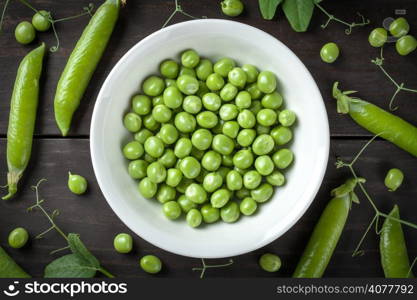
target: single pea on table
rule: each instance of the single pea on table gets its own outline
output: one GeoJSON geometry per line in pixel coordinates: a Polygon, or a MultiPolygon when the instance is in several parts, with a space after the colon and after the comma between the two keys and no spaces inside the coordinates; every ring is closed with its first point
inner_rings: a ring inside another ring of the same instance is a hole
{"type": "MultiPolygon", "coordinates": [[[[169,220],[176,220],[183,216],[190,227],[195,228],[221,220],[226,223],[234,223],[241,217],[255,215],[263,203],[271,199],[275,188],[279,188],[286,183],[285,171],[293,162],[295,156],[287,144],[293,139],[292,126],[297,122],[295,113],[284,106],[284,99],[277,89],[278,79],[273,72],[260,70],[251,64],[238,65],[232,58],[224,57],[215,62],[201,56],[192,48],[181,53],[179,63],[174,59],[167,59],[159,64],[159,76],[151,75],[142,82],[140,93],[131,97],[130,110],[123,118],[123,125],[133,138],[122,147],[123,156],[129,161],[127,171],[133,180],[138,180],[138,192],[147,199],[155,198],[162,206],[162,212],[169,220]]],[[[145,267],[152,258],[148,257],[142,262],[145,267]]]]}

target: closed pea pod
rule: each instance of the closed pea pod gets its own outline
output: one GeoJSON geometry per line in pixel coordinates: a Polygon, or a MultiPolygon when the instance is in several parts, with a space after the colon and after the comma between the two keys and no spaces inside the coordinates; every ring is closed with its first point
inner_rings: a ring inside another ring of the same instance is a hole
{"type": "Polygon", "coordinates": [[[0,247],[0,262],[1,260],[0,269],[0,278],[30,278],[31,276],[27,273],[6,253],[2,247],[0,247]]]}
{"type": "MultiPolygon", "coordinates": [[[[411,278],[413,275],[410,270],[410,264],[402,228],[400,223],[392,219],[386,218],[382,227],[380,238],[380,245],[381,261],[384,272],[386,278],[411,278]]],[[[400,218],[399,209],[396,204],[388,216],[390,217],[398,219],[400,218]]]]}
{"type": "MultiPolygon", "coordinates": [[[[358,181],[355,179],[349,179],[346,183],[335,189],[331,192],[333,197],[327,205],[314,229],[309,241],[297,266],[293,276],[299,278],[318,278],[322,276],[329,262],[340,237],[347,219],[351,205],[352,199],[356,198],[354,194],[354,189],[358,181]]],[[[360,177],[358,182],[365,182],[360,177]]]]}
{"type": "Polygon", "coordinates": [[[54,103],[56,122],[63,136],[67,135],[70,128],[71,121],[74,113],[78,107],[90,80],[101,58],[115,26],[119,14],[120,2],[124,3],[124,0],[106,0],[97,10],[84,30],[67,63],[58,83],[54,103]]]}
{"type": "Polygon", "coordinates": [[[24,58],[19,66],[12,96],[7,137],[7,155],[8,173],[7,177],[8,187],[8,194],[1,199],[5,200],[10,199],[17,191],[17,185],[27,166],[31,155],[32,144],[38,103],[39,87],[39,81],[42,70],[43,59],[45,52],[45,43],[32,51],[24,58]]]}
{"type": "Polygon", "coordinates": [[[350,92],[341,92],[338,88],[338,82],[336,82],[333,87],[333,96],[337,101],[337,109],[339,113],[345,114],[349,114],[355,122],[372,133],[377,134],[383,138],[391,142],[404,150],[417,157],[417,127],[394,115],[382,109],[377,106],[358,98],[353,98],[349,96],[350,92]]]}

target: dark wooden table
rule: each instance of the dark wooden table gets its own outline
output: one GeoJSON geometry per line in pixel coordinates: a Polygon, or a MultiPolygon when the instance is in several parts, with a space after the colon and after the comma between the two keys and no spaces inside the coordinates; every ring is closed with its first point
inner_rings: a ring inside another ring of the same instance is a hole
{"type": "MultiPolygon", "coordinates": [[[[67,232],[79,233],[86,244],[108,270],[121,277],[148,277],[138,266],[138,257],[153,252],[164,261],[164,269],[160,277],[198,277],[191,269],[200,264],[200,260],[175,255],[161,250],[135,236],[133,253],[126,255],[115,253],[112,243],[116,233],[129,231],[108,206],[96,182],[91,164],[89,149],[89,127],[95,100],[101,85],[114,64],[138,41],[160,28],[173,9],[173,0],[130,0],[123,10],[111,41],[76,114],[70,136],[61,138],[55,124],[53,110],[53,97],[57,81],[70,52],[88,21],[87,17],[57,25],[61,40],[61,50],[48,56],[42,81],[42,91],[31,162],[20,185],[20,192],[14,200],[0,203],[0,243],[32,276],[41,277],[46,264],[56,257],[48,252],[64,245],[63,238],[53,231],[40,240],[32,240],[28,246],[16,251],[7,246],[8,232],[18,226],[23,226],[34,236],[49,226],[47,219],[38,211],[27,214],[26,209],[35,202],[34,194],[30,187],[43,177],[49,180],[40,188],[48,210],[59,209],[61,213],[56,222],[67,232]],[[90,182],[87,196],[77,197],[68,191],[66,184],[68,170],[85,175],[90,182]]],[[[280,238],[262,249],[234,258],[235,265],[224,269],[214,269],[207,272],[207,277],[247,277],[290,276],[318,218],[329,199],[330,190],[339,185],[350,175],[347,169],[335,169],[335,157],[339,156],[348,161],[371,136],[347,117],[336,114],[336,104],[331,95],[331,85],[336,79],[341,82],[342,88],[358,90],[361,97],[385,108],[394,90],[393,86],[371,61],[379,52],[367,43],[368,34],[373,27],[381,26],[385,17],[395,17],[395,9],[405,9],[413,34],[417,35],[416,5],[414,0],[354,1],[350,0],[322,1],[327,10],[344,20],[353,21],[358,10],[371,20],[372,24],[364,28],[355,28],[351,35],[346,35],[342,24],[332,23],[324,31],[319,27],[327,18],[316,9],[308,33],[296,33],[291,30],[281,11],[273,21],[265,21],[260,16],[256,0],[246,0],[246,12],[235,20],[255,26],[277,37],[297,54],[313,75],[322,93],[328,113],[332,138],[330,160],[322,187],[311,207],[295,226],[280,238]],[[257,262],[259,256],[267,251],[279,254],[284,262],[281,271],[276,274],[269,274],[259,269],[257,262]],[[324,64],[319,57],[321,45],[334,40],[341,48],[341,56],[335,64],[324,64]]],[[[394,204],[399,204],[404,219],[417,223],[417,175],[417,162],[415,158],[385,141],[377,139],[356,164],[357,171],[368,180],[366,186],[380,208],[387,213],[394,204]],[[388,193],[382,183],[387,170],[396,166],[405,172],[405,183],[396,193],[388,193]]],[[[373,216],[373,211],[361,193],[361,205],[354,205],[344,232],[325,275],[329,277],[382,277],[383,273],[379,261],[378,238],[374,232],[369,233],[363,246],[365,253],[362,257],[351,258],[352,252],[373,216]]],[[[19,61],[35,45],[21,46],[14,41],[13,31],[17,23],[31,18],[32,12],[17,1],[12,1],[5,20],[4,32],[0,35],[0,172],[3,184],[6,179],[6,135],[11,92],[19,61]]],[[[417,88],[417,51],[406,57],[399,57],[392,44],[385,50],[386,68],[393,77],[411,87],[417,88]]],[[[58,18],[76,14],[89,2],[99,5],[103,0],[77,0],[71,1],[31,0],[35,7],[49,10],[58,18]]],[[[192,15],[223,18],[217,1],[207,0],[182,1],[183,8],[192,15]]],[[[400,107],[396,114],[417,125],[417,94],[403,92],[396,99],[400,107]]],[[[410,258],[417,256],[417,231],[404,227],[410,258]]],[[[50,32],[39,34],[39,39],[52,45],[54,35],[50,32]]],[[[172,22],[184,21],[184,17],[178,15],[172,22]]]]}

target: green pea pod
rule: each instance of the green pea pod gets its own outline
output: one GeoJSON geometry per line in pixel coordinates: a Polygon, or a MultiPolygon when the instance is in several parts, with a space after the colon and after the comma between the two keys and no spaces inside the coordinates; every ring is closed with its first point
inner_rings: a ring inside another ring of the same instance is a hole
{"type": "MultiPolygon", "coordinates": [[[[380,238],[380,247],[381,261],[384,272],[386,278],[412,278],[413,276],[410,270],[410,264],[402,228],[401,224],[397,221],[387,218],[386,218],[382,227],[380,238]]],[[[399,219],[400,218],[399,209],[396,204],[388,216],[399,219]]]]}
{"type": "Polygon", "coordinates": [[[321,278],[330,260],[341,235],[347,219],[353,198],[354,193],[353,191],[358,181],[362,182],[361,177],[359,180],[353,179],[347,180],[345,184],[341,186],[345,189],[347,185],[352,188],[341,196],[335,196],[327,205],[313,231],[312,235],[294,272],[293,277],[300,278],[321,278]]]}
{"type": "Polygon", "coordinates": [[[363,100],[347,96],[355,91],[341,92],[338,88],[338,82],[335,82],[333,86],[333,96],[337,101],[337,109],[339,113],[346,114],[348,113],[356,123],[371,132],[391,142],[406,151],[417,157],[417,127],[416,127],[402,119],[384,110],[377,106],[363,100]]]}
{"type": "Polygon", "coordinates": [[[31,276],[24,271],[5,251],[1,246],[0,249],[0,278],[30,278],[31,276]]]}
{"type": "Polygon", "coordinates": [[[66,136],[70,128],[73,115],[78,107],[87,87],[107,45],[114,28],[119,15],[120,3],[125,1],[119,0],[106,0],[97,10],[84,30],[81,36],[69,58],[67,63],[58,83],[54,100],[55,118],[58,126],[63,136],[66,136]]]}
{"type": "Polygon", "coordinates": [[[20,64],[15,82],[12,96],[7,137],[7,153],[8,173],[7,177],[8,185],[8,194],[1,199],[5,200],[10,199],[17,191],[17,185],[29,161],[31,154],[33,135],[35,125],[38,102],[39,90],[39,81],[42,70],[43,59],[46,47],[43,43],[42,45],[28,53],[20,64]]]}

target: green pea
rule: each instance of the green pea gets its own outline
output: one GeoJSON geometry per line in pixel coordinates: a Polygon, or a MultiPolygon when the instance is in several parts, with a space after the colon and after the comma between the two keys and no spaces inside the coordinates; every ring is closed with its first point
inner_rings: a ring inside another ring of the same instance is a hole
{"type": "Polygon", "coordinates": [[[236,105],[232,104],[225,104],[221,106],[219,113],[221,119],[225,121],[233,120],[234,119],[238,116],[239,112],[239,111],[236,105]]]}
{"type": "Polygon", "coordinates": [[[257,124],[256,127],[256,131],[258,135],[267,134],[271,133],[270,132],[270,127],[261,125],[259,124],[257,124]]]}
{"type": "Polygon", "coordinates": [[[257,100],[253,101],[252,102],[251,107],[248,109],[256,116],[263,108],[263,107],[261,103],[261,101],[257,100]]]}
{"type": "Polygon", "coordinates": [[[279,121],[283,126],[288,127],[293,125],[296,120],[296,116],[294,112],[290,110],[286,109],[279,113],[279,121]]]}
{"type": "Polygon", "coordinates": [[[216,114],[210,111],[205,111],[198,114],[196,120],[197,118],[197,121],[198,125],[204,128],[214,128],[218,123],[218,118],[216,114]]]}
{"type": "Polygon", "coordinates": [[[274,168],[274,163],[270,157],[266,155],[261,155],[263,156],[258,156],[256,160],[255,161],[255,167],[256,169],[259,173],[260,174],[264,176],[270,175],[273,172],[274,168]]]}
{"type": "Polygon", "coordinates": [[[185,97],[182,106],[184,110],[185,111],[191,114],[196,114],[201,111],[202,107],[202,102],[200,98],[197,96],[192,95],[185,97]]]}
{"type": "Polygon", "coordinates": [[[222,155],[222,165],[228,167],[232,167],[233,165],[233,156],[231,155],[222,155]]]}
{"type": "Polygon", "coordinates": [[[228,16],[233,17],[239,16],[243,11],[244,10],[244,6],[242,2],[239,0],[223,0],[221,3],[221,8],[223,13],[228,16]]]}
{"type": "Polygon", "coordinates": [[[279,146],[285,145],[286,144],[290,141],[292,140],[292,130],[287,127],[282,126],[278,126],[271,130],[270,134],[274,140],[275,144],[279,146]]]}
{"type": "Polygon", "coordinates": [[[165,148],[164,144],[160,138],[152,136],[154,137],[150,137],[145,141],[144,148],[146,152],[147,153],[151,156],[155,158],[158,158],[162,156],[164,152],[164,148],[165,148]]]}
{"type": "Polygon", "coordinates": [[[262,97],[262,93],[258,86],[256,82],[255,82],[247,86],[246,90],[251,96],[252,100],[260,99],[262,97]]]}
{"type": "Polygon", "coordinates": [[[321,48],[320,55],[322,60],[327,63],[333,63],[339,56],[340,52],[339,48],[336,43],[331,42],[326,44],[321,48]]]}
{"type": "Polygon", "coordinates": [[[176,128],[171,124],[164,124],[161,128],[159,133],[161,139],[164,143],[169,145],[175,143],[177,140],[179,136],[179,134],[176,128]]]}
{"type": "Polygon", "coordinates": [[[168,202],[170,201],[174,201],[176,197],[176,189],[173,187],[169,186],[165,184],[162,184],[159,188],[156,195],[156,199],[161,203],[163,204],[168,202]]]}
{"type": "Polygon", "coordinates": [[[205,94],[210,92],[210,91],[207,86],[204,80],[204,83],[203,81],[199,81],[199,89],[196,94],[198,97],[202,98],[205,94]]]}
{"type": "Polygon", "coordinates": [[[186,50],[188,51],[184,51],[181,56],[181,61],[182,65],[188,68],[192,68],[196,67],[199,63],[200,61],[200,57],[198,53],[194,50],[186,50]]]}
{"type": "Polygon", "coordinates": [[[201,214],[200,211],[194,208],[190,210],[189,210],[186,216],[186,220],[189,226],[193,228],[195,228],[201,225],[203,219],[201,214]]]}
{"type": "Polygon", "coordinates": [[[191,184],[193,183],[193,180],[189,179],[185,177],[184,176],[180,183],[176,188],[179,193],[185,193],[186,188],[191,184]]]}
{"type": "Polygon", "coordinates": [[[152,100],[152,104],[154,107],[158,105],[163,105],[164,103],[163,99],[163,95],[158,95],[160,96],[153,97],[152,100]]]}
{"type": "Polygon", "coordinates": [[[194,69],[190,68],[189,68],[182,66],[180,69],[179,76],[186,75],[188,75],[192,77],[196,77],[196,73],[194,69]]]}
{"type": "Polygon", "coordinates": [[[79,195],[83,194],[86,192],[88,184],[86,179],[82,176],[74,174],[71,174],[71,172],[69,172],[68,185],[69,188],[72,193],[79,195]]]}
{"type": "Polygon", "coordinates": [[[134,134],[134,139],[142,144],[146,143],[145,142],[149,137],[153,136],[153,133],[147,129],[145,128],[144,128],[134,134]]]}
{"type": "Polygon", "coordinates": [[[159,77],[155,76],[150,76],[143,82],[142,89],[145,94],[152,97],[155,97],[159,95],[163,92],[165,87],[165,83],[164,80],[159,77]]]}
{"type": "Polygon", "coordinates": [[[44,32],[48,30],[51,26],[51,24],[50,20],[51,16],[50,12],[43,10],[39,10],[32,18],[32,24],[35,29],[40,32],[44,32]]]}
{"type": "Polygon", "coordinates": [[[34,27],[31,23],[27,21],[23,21],[18,24],[15,29],[15,39],[16,39],[18,43],[25,45],[30,43],[34,40],[36,36],[36,32],[34,27]]]}
{"type": "Polygon", "coordinates": [[[196,72],[197,78],[204,81],[207,80],[208,76],[213,73],[213,66],[212,62],[208,59],[202,59],[199,64],[196,68],[196,72]]]}
{"type": "Polygon", "coordinates": [[[214,64],[214,72],[222,77],[227,77],[229,72],[234,68],[236,64],[235,63],[232,59],[228,58],[222,58],[214,64]]]}
{"type": "MultiPolygon", "coordinates": [[[[178,88],[177,85],[176,80],[172,79],[170,79],[166,78],[165,81],[166,88],[170,87],[174,87],[178,88]]],[[[160,97],[159,95],[158,97],[160,97]]],[[[163,100],[163,97],[162,98],[163,100]]]]}
{"type": "Polygon", "coordinates": [[[179,166],[181,171],[186,178],[191,179],[195,178],[199,175],[201,170],[201,166],[200,163],[193,157],[190,156],[183,158],[179,166]]]}
{"type": "Polygon", "coordinates": [[[164,104],[168,107],[172,109],[175,109],[181,106],[183,101],[183,96],[179,89],[176,87],[172,86],[165,89],[163,94],[163,98],[164,104]]]}
{"type": "Polygon", "coordinates": [[[155,195],[157,191],[157,184],[150,180],[149,178],[145,177],[140,182],[138,187],[140,194],[144,197],[149,199],[155,196],[155,195]]]}
{"type": "Polygon", "coordinates": [[[200,211],[202,215],[203,219],[205,223],[210,224],[215,222],[219,220],[220,216],[220,211],[218,208],[214,208],[211,204],[206,204],[201,207],[200,211]]]}
{"type": "Polygon", "coordinates": [[[266,183],[264,183],[257,188],[252,190],[251,192],[251,196],[256,202],[261,203],[268,201],[272,196],[273,194],[273,188],[270,184],[266,183]]]}
{"type": "Polygon", "coordinates": [[[223,179],[221,175],[217,172],[213,172],[208,174],[204,177],[203,186],[206,191],[210,193],[213,192],[219,188],[223,183],[223,179]]]}
{"type": "Polygon", "coordinates": [[[241,169],[246,169],[253,165],[254,159],[252,152],[250,150],[242,149],[235,153],[235,154],[233,157],[233,164],[237,167],[241,169]]]}
{"type": "Polygon", "coordinates": [[[237,141],[239,145],[243,147],[247,147],[251,145],[254,140],[256,136],[256,131],[252,129],[244,129],[240,131],[237,137],[237,141]]]}
{"type": "Polygon", "coordinates": [[[237,121],[242,128],[249,129],[254,127],[256,123],[256,119],[254,115],[251,111],[247,109],[243,109],[238,115],[237,117],[237,121]]]}
{"type": "Polygon", "coordinates": [[[219,134],[223,133],[223,126],[225,122],[223,121],[225,120],[218,120],[217,118],[218,122],[217,123],[211,130],[213,134],[219,134]]]}
{"type": "Polygon", "coordinates": [[[212,93],[208,93],[204,95],[202,99],[203,106],[208,110],[212,111],[216,111],[220,108],[221,104],[221,99],[218,94],[212,93]]]}
{"type": "Polygon", "coordinates": [[[277,255],[269,253],[266,253],[261,256],[259,260],[259,264],[262,269],[268,272],[277,272],[281,267],[281,260],[277,255]]]}
{"type": "Polygon", "coordinates": [[[179,131],[186,133],[192,132],[195,130],[196,124],[196,120],[193,115],[190,114],[186,112],[179,112],[175,117],[175,125],[179,131]]]}
{"type": "Polygon", "coordinates": [[[242,66],[242,70],[246,73],[247,77],[247,83],[252,83],[256,82],[258,77],[259,73],[258,69],[254,66],[250,64],[246,64],[242,66]]]}
{"type": "Polygon", "coordinates": [[[153,157],[146,153],[145,152],[144,159],[145,161],[149,163],[155,162],[156,160],[157,159],[153,157]]]}
{"type": "Polygon", "coordinates": [[[133,160],[135,161],[131,161],[128,166],[128,172],[130,176],[134,179],[141,179],[145,177],[147,173],[147,171],[146,171],[149,164],[146,161],[142,160],[133,160]]]}
{"type": "Polygon", "coordinates": [[[159,129],[160,125],[160,123],[159,123],[153,118],[152,114],[149,114],[142,119],[144,127],[145,127],[151,131],[155,131],[159,129]]]}
{"type": "Polygon", "coordinates": [[[168,168],[173,167],[176,163],[177,159],[173,150],[171,149],[166,149],[164,153],[158,160],[164,167],[168,168]]]}
{"type": "Polygon", "coordinates": [[[155,274],[160,272],[162,267],[162,264],[159,258],[153,255],[147,255],[143,257],[142,257],[140,261],[140,265],[142,269],[146,272],[151,274],[155,274]]]}
{"type": "Polygon", "coordinates": [[[181,208],[184,213],[188,213],[191,210],[197,208],[197,204],[188,199],[185,195],[182,195],[178,197],[177,201],[181,208]]]}
{"type": "Polygon", "coordinates": [[[123,121],[125,128],[129,131],[134,133],[140,130],[142,122],[140,116],[135,113],[131,112],[130,112],[126,114],[123,121]]]}
{"type": "Polygon", "coordinates": [[[277,109],[281,106],[283,102],[283,98],[282,97],[279,93],[275,91],[275,92],[268,94],[264,95],[262,98],[261,102],[263,107],[276,110],[277,109]]]}
{"type": "Polygon", "coordinates": [[[179,204],[175,201],[169,201],[164,203],[163,202],[162,208],[164,215],[169,219],[174,220],[179,218],[181,214],[181,208],[179,204]]]}
{"type": "Polygon", "coordinates": [[[404,17],[400,17],[396,19],[390,24],[389,29],[390,32],[394,37],[399,38],[406,35],[409,31],[410,27],[408,22],[404,17]]]}
{"type": "Polygon", "coordinates": [[[246,84],[247,80],[247,76],[245,72],[242,68],[236,67],[235,66],[228,74],[228,79],[230,83],[239,88],[244,88],[244,87],[246,84]]]}
{"type": "Polygon", "coordinates": [[[273,73],[269,71],[263,71],[259,73],[257,80],[257,85],[260,91],[268,94],[274,92],[277,86],[277,81],[274,73],[273,73]]]}
{"type": "Polygon", "coordinates": [[[231,192],[226,189],[219,189],[212,194],[210,200],[211,205],[215,208],[221,208],[227,204],[231,197],[231,192]]]}
{"type": "MultiPolygon", "coordinates": [[[[27,242],[29,238],[29,234],[28,234],[27,230],[21,227],[19,227],[12,230],[9,234],[8,239],[8,243],[10,247],[17,249],[21,248],[26,245],[27,242]]],[[[1,263],[5,263],[7,262],[3,262],[1,263]]]]}
{"type": "Polygon", "coordinates": [[[152,111],[152,115],[155,120],[160,123],[165,123],[171,120],[172,115],[172,111],[166,106],[163,104],[159,104],[154,107],[152,111]]]}
{"type": "Polygon", "coordinates": [[[269,153],[273,150],[274,146],[274,141],[272,137],[270,135],[266,134],[262,134],[258,136],[257,136],[252,145],[252,149],[255,154],[258,155],[264,155],[269,153]]]}
{"type": "Polygon", "coordinates": [[[232,191],[239,190],[243,187],[243,181],[242,177],[240,173],[234,170],[232,170],[227,174],[226,179],[227,188],[232,191]]]}
{"type": "Polygon", "coordinates": [[[251,170],[251,171],[246,172],[243,177],[243,183],[245,187],[246,188],[250,190],[256,189],[260,184],[262,180],[262,176],[256,171],[255,170],[251,170]]]}
{"type": "Polygon", "coordinates": [[[237,87],[230,83],[226,83],[222,89],[221,88],[220,95],[221,99],[225,101],[229,101],[233,100],[236,96],[238,92],[238,91],[237,87]]]}
{"type": "Polygon", "coordinates": [[[239,199],[243,199],[247,197],[250,197],[250,191],[248,189],[244,188],[241,189],[235,192],[235,196],[239,199]]]}
{"type": "Polygon", "coordinates": [[[172,60],[165,60],[160,64],[160,68],[159,68],[161,75],[165,77],[170,79],[174,79],[177,78],[179,71],[179,67],[178,63],[172,60]]]}
{"type": "Polygon", "coordinates": [[[251,105],[251,94],[247,91],[240,91],[237,95],[235,99],[235,103],[237,107],[241,109],[245,108],[249,108],[251,105]]]}
{"type": "Polygon", "coordinates": [[[197,183],[203,184],[205,176],[210,172],[208,171],[207,170],[203,168],[200,172],[199,176],[196,177],[195,180],[197,183]]]}
{"type": "Polygon", "coordinates": [[[125,157],[126,158],[130,160],[135,160],[139,158],[143,155],[144,151],[142,144],[136,141],[134,141],[127,143],[123,148],[123,153],[125,157]]]}
{"type": "Polygon", "coordinates": [[[245,197],[241,202],[239,207],[242,214],[248,216],[253,215],[257,209],[257,202],[251,198],[249,197],[245,197]]]}
{"type": "Polygon", "coordinates": [[[400,169],[394,168],[393,168],[389,170],[386,176],[384,181],[385,185],[391,192],[395,191],[400,187],[402,183],[404,178],[404,174],[403,173],[400,169]]]}
{"type": "Polygon", "coordinates": [[[216,73],[212,73],[207,77],[206,84],[209,90],[213,91],[217,91],[221,90],[225,83],[225,82],[221,75],[220,75],[216,73]]]}
{"type": "Polygon", "coordinates": [[[207,201],[207,194],[202,185],[194,183],[193,183],[187,187],[185,191],[185,196],[191,201],[197,204],[201,204],[207,201]]]}
{"type": "Polygon", "coordinates": [[[396,49],[398,53],[399,54],[403,56],[407,55],[412,52],[417,48],[417,40],[414,36],[410,35],[405,35],[397,40],[396,43],[396,49]]]}
{"type": "Polygon", "coordinates": [[[196,78],[189,75],[182,75],[178,77],[177,82],[177,86],[179,90],[183,93],[187,95],[192,95],[196,93],[198,91],[199,87],[199,83],[197,79],[196,78]]]}
{"type": "Polygon", "coordinates": [[[202,166],[208,171],[215,171],[220,167],[222,160],[220,154],[214,151],[209,151],[205,153],[202,159],[202,166]]]}
{"type": "Polygon", "coordinates": [[[166,177],[166,169],[162,163],[158,162],[152,162],[147,168],[147,176],[152,182],[156,183],[160,183],[164,181],[166,177]]]}
{"type": "Polygon", "coordinates": [[[368,38],[368,40],[371,46],[374,47],[382,47],[386,42],[388,38],[388,34],[386,30],[386,29],[380,27],[372,30],[368,38]]]}
{"type": "Polygon", "coordinates": [[[191,140],[194,147],[195,147],[199,150],[207,150],[210,146],[213,138],[211,133],[209,130],[205,129],[197,129],[193,134],[191,140]]]}
{"type": "Polygon", "coordinates": [[[261,109],[257,114],[257,121],[260,125],[265,126],[271,126],[276,123],[277,118],[277,114],[272,109],[266,108],[265,109],[261,109]]]}
{"type": "Polygon", "coordinates": [[[227,175],[231,170],[231,168],[221,166],[217,171],[217,172],[222,178],[224,182],[225,180],[227,175]]]}
{"type": "Polygon", "coordinates": [[[148,96],[144,95],[135,95],[132,99],[132,109],[136,114],[141,115],[146,115],[150,113],[151,111],[152,104],[151,100],[148,96]]]}
{"type": "Polygon", "coordinates": [[[205,153],[203,150],[200,150],[194,147],[193,146],[191,152],[191,156],[192,156],[198,160],[201,160],[203,157],[205,153]]]}
{"type": "Polygon", "coordinates": [[[229,201],[226,205],[221,208],[220,213],[221,218],[224,222],[228,223],[232,223],[237,221],[240,215],[239,205],[234,201],[229,201]]]}
{"type": "Polygon", "coordinates": [[[237,137],[240,128],[238,123],[235,121],[228,121],[226,122],[225,122],[222,128],[222,133],[227,136],[234,139],[235,138],[237,137]]]}
{"type": "Polygon", "coordinates": [[[285,181],[285,176],[280,172],[276,170],[277,171],[274,171],[269,175],[266,177],[267,182],[273,186],[280,186],[284,185],[285,181]]]}
{"type": "Polygon", "coordinates": [[[126,233],[120,233],[116,235],[113,242],[114,247],[117,252],[125,254],[131,252],[133,248],[133,240],[131,235],[126,233]]]}
{"type": "Polygon", "coordinates": [[[276,167],[280,169],[284,169],[286,168],[293,162],[294,156],[293,152],[289,149],[285,148],[278,150],[272,157],[274,163],[276,167]]]}
{"type": "Polygon", "coordinates": [[[187,156],[191,153],[192,147],[192,143],[190,139],[186,138],[180,138],[176,143],[174,150],[175,155],[179,158],[183,158],[187,156]]]}
{"type": "Polygon", "coordinates": [[[221,134],[217,134],[213,139],[212,148],[219,153],[223,155],[228,155],[232,153],[234,149],[235,145],[233,140],[225,135],[221,134]]]}

